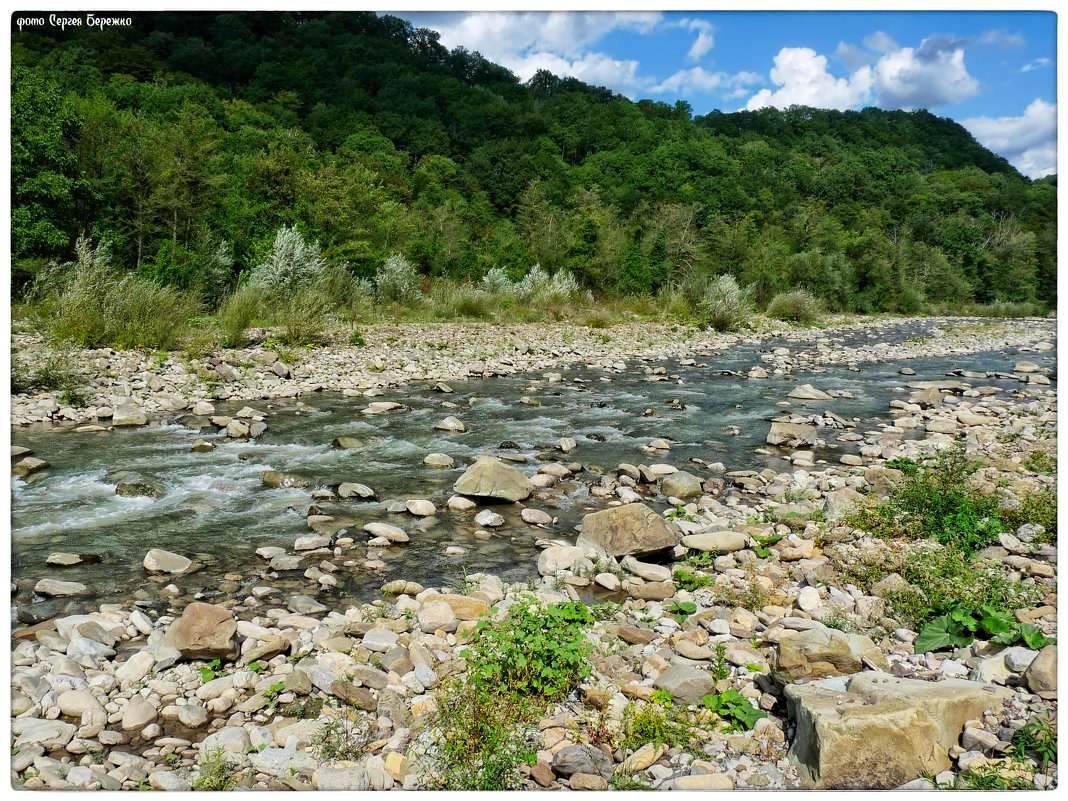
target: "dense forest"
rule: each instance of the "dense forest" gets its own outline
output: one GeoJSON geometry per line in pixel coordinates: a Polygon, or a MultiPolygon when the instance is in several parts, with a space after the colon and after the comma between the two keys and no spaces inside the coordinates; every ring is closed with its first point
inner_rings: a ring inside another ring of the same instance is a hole
{"type": "Polygon", "coordinates": [[[687,103],[633,102],[608,90],[541,71],[526,83],[474,52],[443,48],[436,33],[375,13],[197,13],[137,13],[131,28],[29,29],[12,32],[12,250],[16,298],[48,263],[71,259],[79,236],[109,243],[110,258],[120,269],[199,297],[203,308],[215,308],[277,245],[279,229],[295,229],[322,260],[372,284],[392,255],[404,256],[427,286],[435,279],[476,283],[493,268],[517,282],[537,264],[550,275],[565,270],[596,297],[656,295],[695,279],[731,274],[763,306],[780,292],[804,287],[833,310],[911,312],[979,303],[1023,302],[1048,310],[1056,303],[1056,179],[1029,181],[955,123],[923,111],[830,111],[808,108],[694,115],[687,103]]]}

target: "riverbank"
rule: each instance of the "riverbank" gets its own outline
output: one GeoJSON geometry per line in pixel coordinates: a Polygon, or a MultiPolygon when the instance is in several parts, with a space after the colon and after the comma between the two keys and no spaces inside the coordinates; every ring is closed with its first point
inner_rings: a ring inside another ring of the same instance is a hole
{"type": "MultiPolygon", "coordinates": [[[[999,321],[957,318],[921,318],[931,326],[930,335],[903,342],[882,341],[881,335],[906,322],[909,318],[837,318],[822,328],[794,327],[761,318],[752,332],[721,334],[669,323],[633,323],[600,329],[560,324],[514,325],[441,323],[377,324],[363,328],[364,346],[334,345],[312,349],[284,348],[266,339],[260,345],[210,354],[117,352],[112,350],[56,350],[35,335],[15,334],[12,339],[13,367],[29,377],[48,369],[57,388],[11,396],[11,421],[14,426],[48,423],[64,426],[157,424],[193,410],[197,403],[223,400],[248,401],[297,397],[324,390],[356,394],[416,382],[523,373],[580,364],[608,370],[624,369],[628,360],[651,361],[719,351],[739,343],[780,338],[790,341],[816,340],[815,351],[797,356],[769,354],[772,371],[824,364],[896,360],[1024,346],[1053,339],[1057,321],[1046,319],[999,321]],[[838,339],[859,334],[874,338],[872,342],[851,348],[838,339]]],[[[755,379],[767,365],[756,365],[755,379]]]]}
{"type": "MultiPolygon", "coordinates": [[[[1012,628],[1056,634],[1056,536],[1032,520],[1055,486],[1057,398],[1043,361],[1056,336],[1051,326],[940,321],[918,341],[880,342],[881,327],[790,332],[745,373],[751,377],[836,364],[1019,347],[1031,349],[1010,373],[970,375],[909,387],[908,366],[887,402],[887,422],[857,428],[824,413],[812,388],[782,386],[784,412],[792,469],[755,471],[688,461],[653,443],[639,455],[652,463],[593,470],[563,437],[556,459],[545,454],[527,486],[480,485],[478,493],[509,492],[493,507],[458,480],[448,508],[476,517],[487,538],[538,536],[537,580],[511,584],[489,574],[469,574],[460,587],[390,581],[374,603],[330,607],[315,598],[346,570],[364,570],[382,549],[404,547],[403,529],[383,524],[341,534],[320,511],[341,488],[306,486],[308,532],[287,549],[266,549],[257,564],[227,576],[227,599],[170,591],[191,566],[184,555],[146,552],[145,581],[171,605],[110,604],[91,615],[61,617],[18,632],[13,656],[14,780],[29,788],[204,789],[225,784],[258,789],[418,789],[436,786],[447,773],[439,735],[450,723],[434,713],[454,700],[473,660],[462,653],[480,616],[502,621],[531,595],[541,606],[573,602],[595,587],[615,599],[581,627],[589,670],[565,697],[543,705],[534,719],[515,728],[535,756],[534,765],[514,765],[517,787],[706,789],[826,787],[977,786],[995,776],[1043,790],[1057,786],[1056,763],[1043,765],[1026,743],[1022,760],[1006,761],[1027,727],[1056,713],[1056,645],[1000,647],[986,635],[960,646],[913,648],[935,601],[1002,600],[1012,628]],[[961,478],[980,497],[995,498],[1010,524],[971,560],[925,539],[871,536],[879,518],[854,519],[855,511],[893,495],[915,463],[952,452],[956,444],[981,468],[961,478]],[[607,508],[582,519],[578,540],[545,510],[554,490],[599,497],[607,508]],[[810,446],[821,439],[860,445],[837,464],[814,463],[810,446]],[[736,718],[729,704],[700,703],[733,692],[754,711],[736,718]],[[304,592],[278,591],[274,580],[303,573],[304,592]],[[843,724],[842,708],[866,721],[862,739],[843,724]],[[871,344],[846,344],[845,332],[874,335],[871,344]],[[520,517],[505,524],[498,512],[519,507],[520,517]],[[787,347],[807,337],[817,339],[812,348],[787,347]]],[[[416,479],[398,514],[421,520],[435,517],[416,479]]],[[[594,363],[594,354],[570,352],[526,357],[594,363]]]]}

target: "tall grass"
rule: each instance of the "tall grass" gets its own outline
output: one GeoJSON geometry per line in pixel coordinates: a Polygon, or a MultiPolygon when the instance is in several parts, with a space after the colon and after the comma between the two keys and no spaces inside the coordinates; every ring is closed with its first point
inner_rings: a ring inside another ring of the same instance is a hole
{"type": "Polygon", "coordinates": [[[172,287],[163,286],[134,274],[122,274],[112,266],[106,243],[102,242],[94,248],[89,239],[81,238],[76,243],[76,260],[51,270],[45,275],[32,303],[32,313],[37,327],[53,341],[87,348],[110,347],[118,349],[170,349],[180,340],[197,308],[195,301],[172,287]]]}

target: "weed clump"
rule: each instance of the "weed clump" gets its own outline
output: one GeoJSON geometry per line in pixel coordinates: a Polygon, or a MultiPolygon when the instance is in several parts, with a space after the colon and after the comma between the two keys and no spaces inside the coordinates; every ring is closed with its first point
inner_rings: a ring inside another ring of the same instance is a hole
{"type": "Polygon", "coordinates": [[[594,624],[594,618],[582,602],[561,603],[544,606],[530,597],[526,602],[512,605],[504,622],[483,621],[476,629],[468,657],[469,670],[486,684],[499,686],[503,691],[539,696],[551,700],[565,696],[582,679],[591,673],[584,659],[594,650],[584,636],[583,627],[594,624]]]}
{"type": "Polygon", "coordinates": [[[476,677],[468,677],[466,681],[449,684],[439,694],[438,706],[432,725],[431,765],[428,774],[428,783],[433,789],[452,790],[516,790],[522,787],[521,765],[534,765],[537,731],[532,725],[536,718],[534,707],[529,700],[515,693],[502,694],[476,677]]]}
{"type": "Polygon", "coordinates": [[[1001,519],[999,500],[993,496],[985,496],[968,484],[968,477],[978,469],[978,465],[968,462],[962,447],[957,447],[946,452],[932,466],[918,466],[905,472],[905,480],[894,491],[886,503],[864,509],[849,518],[851,524],[880,537],[914,539],[928,538],[956,548],[969,555],[989,545],[997,543],[997,535],[1006,529],[1001,519]]]}
{"type": "Polygon", "coordinates": [[[76,245],[77,260],[45,271],[34,290],[32,314],[39,328],[55,342],[67,342],[85,348],[112,347],[118,349],[171,349],[181,337],[196,309],[196,303],[174,287],[161,285],[132,273],[123,274],[112,266],[106,242],[101,242],[95,248],[87,238],[79,238],[76,245]]]}

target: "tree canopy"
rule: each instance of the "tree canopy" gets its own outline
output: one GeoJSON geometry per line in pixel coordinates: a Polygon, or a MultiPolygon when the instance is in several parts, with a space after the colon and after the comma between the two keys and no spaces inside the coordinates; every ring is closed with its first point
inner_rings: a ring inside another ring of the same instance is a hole
{"type": "MultiPolygon", "coordinates": [[[[801,286],[820,296],[835,310],[913,310],[926,303],[1025,301],[1056,305],[1056,179],[1029,180],[981,145],[960,125],[924,111],[786,109],[693,115],[689,104],[629,100],[601,87],[540,71],[526,82],[474,52],[442,47],[438,35],[392,16],[363,12],[161,12],[135,14],[133,28],[15,31],[12,46],[12,249],[18,267],[69,257],[79,234],[109,240],[115,262],[163,282],[190,289],[225,243],[230,280],[264,262],[283,226],[321,244],[323,259],[369,276],[393,253],[403,253],[426,275],[476,280],[496,265],[517,280],[537,262],[549,270],[566,269],[600,295],[652,293],[698,276],[732,274],[764,303],[778,292],[801,286]]],[[[208,301],[223,290],[215,280],[208,301]]]]}

